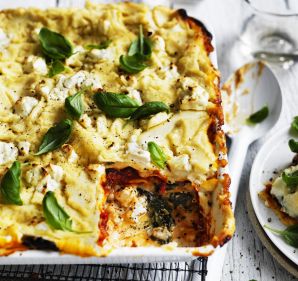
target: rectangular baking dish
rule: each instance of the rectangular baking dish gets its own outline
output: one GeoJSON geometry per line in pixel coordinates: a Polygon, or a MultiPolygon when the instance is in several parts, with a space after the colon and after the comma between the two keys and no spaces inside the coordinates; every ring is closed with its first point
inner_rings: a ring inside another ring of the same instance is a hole
{"type": "MultiPolygon", "coordinates": [[[[210,244],[209,245],[198,247],[182,247],[172,248],[168,246],[154,247],[122,248],[116,249],[114,250],[106,256],[102,257],[80,257],[72,255],[56,253],[57,252],[47,252],[32,250],[21,252],[17,252],[9,256],[0,257],[0,264],[102,264],[125,263],[144,263],[166,261],[188,261],[196,258],[199,256],[207,256],[213,253],[215,247],[210,244]]],[[[214,229],[215,234],[220,233],[223,221],[222,220],[220,206],[218,203],[218,207],[213,211],[213,216],[216,221],[215,231],[214,229]]],[[[217,67],[216,47],[214,51],[210,54],[210,58],[214,66],[217,67]]],[[[220,195],[222,188],[217,188],[212,196],[215,201],[220,195]]],[[[229,171],[226,166],[225,169],[221,171],[221,176],[229,171]]],[[[215,40],[213,37],[212,44],[215,48],[215,40]]],[[[204,24],[209,31],[211,28],[204,24]]],[[[226,155],[222,155],[223,158],[226,158],[226,155]]]]}

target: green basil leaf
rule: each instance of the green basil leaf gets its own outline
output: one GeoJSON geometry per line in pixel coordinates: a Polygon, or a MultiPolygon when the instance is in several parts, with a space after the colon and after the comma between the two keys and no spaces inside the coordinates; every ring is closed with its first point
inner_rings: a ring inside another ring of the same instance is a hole
{"type": "Polygon", "coordinates": [[[282,174],[282,179],[286,184],[289,187],[294,187],[298,186],[298,171],[294,171],[293,173],[287,174],[284,172],[282,174]]]}
{"type": "Polygon", "coordinates": [[[80,119],[84,111],[84,108],[82,99],[81,95],[83,94],[83,91],[80,91],[75,94],[66,98],[65,101],[65,109],[68,114],[74,119],[80,119]]]}
{"type": "Polygon", "coordinates": [[[298,141],[297,143],[294,139],[290,139],[288,143],[289,146],[291,151],[297,153],[298,153],[298,141]]]}
{"type": "Polygon", "coordinates": [[[47,132],[44,136],[41,144],[38,151],[35,155],[40,155],[54,150],[60,147],[69,140],[71,134],[72,128],[72,121],[69,119],[65,119],[60,122],[56,125],[48,130],[47,132]]]}
{"type": "Polygon", "coordinates": [[[249,122],[254,124],[259,123],[263,121],[267,118],[269,114],[269,110],[268,106],[264,106],[263,108],[251,115],[250,116],[248,119],[249,122]]]}
{"type": "Polygon", "coordinates": [[[137,54],[136,54],[132,56],[127,56],[121,55],[119,60],[120,64],[120,69],[121,69],[128,73],[133,74],[137,73],[145,69],[148,65],[144,63],[142,57],[137,54]]]}
{"type": "Polygon", "coordinates": [[[111,40],[107,40],[99,44],[89,44],[84,47],[89,50],[96,49],[104,49],[108,48],[109,44],[110,46],[111,40]]]}
{"type": "Polygon", "coordinates": [[[59,60],[55,60],[51,62],[49,66],[49,74],[48,72],[49,77],[52,77],[64,71],[65,69],[64,64],[59,60]]]}
{"type": "Polygon", "coordinates": [[[0,187],[1,195],[4,204],[23,205],[23,203],[20,196],[20,174],[21,176],[20,162],[16,161],[15,161],[5,174],[2,179],[0,187]]]}
{"type": "Polygon", "coordinates": [[[58,203],[53,191],[48,191],[44,197],[43,200],[42,204],[43,208],[43,213],[47,223],[50,226],[54,229],[59,230],[73,231],[72,228],[72,221],[70,217],[58,203]]]}
{"type": "Polygon", "coordinates": [[[124,94],[119,94],[107,92],[103,92],[101,93],[97,93],[94,95],[94,99],[97,106],[110,117],[120,117],[124,118],[128,117],[140,106],[138,102],[124,94]]]}
{"type": "Polygon", "coordinates": [[[144,60],[146,60],[150,58],[152,53],[152,45],[151,41],[147,38],[144,38],[142,24],[139,29],[139,34],[138,39],[134,40],[130,46],[128,53],[128,56],[133,56],[137,54],[144,60]]]}
{"type": "Polygon", "coordinates": [[[40,29],[39,35],[39,39],[41,46],[42,52],[48,57],[52,59],[59,60],[64,59],[70,57],[73,53],[73,47],[69,40],[68,40],[62,35],[56,32],[52,31],[47,28],[44,27],[40,29]]]}
{"type": "Polygon", "coordinates": [[[158,145],[154,142],[148,142],[148,150],[149,150],[152,163],[158,167],[159,167],[162,169],[164,169],[165,168],[167,159],[166,156],[159,145],[158,145]]]}
{"type": "Polygon", "coordinates": [[[292,123],[291,124],[291,131],[296,134],[298,134],[298,116],[295,116],[293,119],[292,123]]]}
{"type": "Polygon", "coordinates": [[[167,105],[162,102],[147,102],[140,107],[131,115],[131,119],[134,120],[145,118],[151,115],[156,114],[160,112],[167,111],[167,112],[169,111],[169,107],[167,105]]]}
{"type": "Polygon", "coordinates": [[[282,236],[282,237],[286,243],[293,247],[298,248],[298,224],[296,224],[288,227],[284,230],[277,230],[270,227],[266,225],[264,227],[277,234],[282,236]]]}

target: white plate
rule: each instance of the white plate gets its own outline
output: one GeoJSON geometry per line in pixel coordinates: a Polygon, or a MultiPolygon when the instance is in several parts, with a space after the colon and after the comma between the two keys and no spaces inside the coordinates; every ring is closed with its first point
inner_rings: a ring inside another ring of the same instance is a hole
{"type": "Polygon", "coordinates": [[[274,244],[278,247],[281,252],[298,265],[298,250],[284,242],[280,236],[274,234],[264,227],[265,224],[277,229],[284,229],[285,227],[279,220],[272,210],[264,205],[264,203],[257,194],[265,188],[265,183],[269,181],[270,178],[276,176],[272,173],[275,171],[279,171],[287,167],[291,162],[295,154],[291,152],[288,146],[288,140],[294,137],[289,134],[289,126],[273,136],[264,144],[254,160],[250,176],[250,196],[255,213],[261,225],[268,236],[274,244]],[[268,218],[272,219],[271,223],[268,222],[268,218]]]}

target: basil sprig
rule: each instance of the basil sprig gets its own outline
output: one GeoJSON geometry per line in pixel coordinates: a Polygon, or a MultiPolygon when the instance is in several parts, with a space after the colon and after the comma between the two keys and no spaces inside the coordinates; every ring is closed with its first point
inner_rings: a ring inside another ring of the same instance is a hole
{"type": "Polygon", "coordinates": [[[49,71],[48,73],[49,77],[52,77],[58,74],[63,72],[65,69],[65,67],[63,63],[59,60],[54,60],[49,63],[49,71]]]}
{"type": "Polygon", "coordinates": [[[109,44],[110,46],[111,40],[107,40],[99,44],[89,44],[85,46],[85,49],[89,50],[96,49],[104,49],[108,48],[109,44]]]}
{"type": "Polygon", "coordinates": [[[72,122],[70,119],[66,119],[61,121],[56,125],[50,128],[44,136],[41,144],[38,151],[35,155],[40,155],[54,150],[60,147],[69,140],[72,130],[72,122]]]}
{"type": "Polygon", "coordinates": [[[144,37],[143,32],[143,28],[141,24],[139,27],[139,35],[137,39],[131,43],[128,53],[128,57],[129,56],[139,55],[141,59],[145,60],[150,59],[152,52],[152,45],[151,41],[147,38],[144,37]]]}
{"type": "Polygon", "coordinates": [[[298,224],[294,224],[296,225],[292,225],[283,230],[277,230],[270,227],[266,225],[263,227],[265,227],[274,233],[275,233],[282,236],[282,237],[287,244],[296,248],[298,248],[298,224]]]}
{"type": "Polygon", "coordinates": [[[153,164],[162,169],[164,169],[165,168],[167,159],[166,156],[159,145],[154,142],[148,142],[148,149],[150,153],[151,160],[153,164]]]}
{"type": "Polygon", "coordinates": [[[269,110],[268,106],[265,106],[258,111],[249,116],[248,121],[249,122],[254,124],[259,123],[261,123],[263,121],[267,118],[269,114],[269,110]]]}
{"type": "Polygon", "coordinates": [[[144,38],[142,24],[139,29],[139,35],[137,39],[132,42],[130,46],[128,51],[128,55],[121,55],[119,59],[121,69],[128,73],[133,74],[137,73],[143,70],[148,66],[145,62],[149,59],[150,59],[152,52],[152,45],[151,41],[147,38],[144,38]]]}
{"type": "Polygon", "coordinates": [[[72,228],[72,221],[70,217],[65,211],[58,203],[53,191],[48,191],[44,197],[42,204],[43,208],[43,213],[46,220],[46,223],[54,229],[59,230],[69,231],[73,231],[72,228]]]}
{"type": "Polygon", "coordinates": [[[160,112],[167,111],[168,113],[169,109],[169,108],[165,103],[161,102],[154,101],[152,102],[148,102],[139,107],[137,110],[132,113],[131,118],[133,120],[135,120],[145,118],[151,115],[156,114],[160,112]]]}
{"type": "Polygon", "coordinates": [[[23,203],[20,196],[20,179],[21,171],[20,166],[21,166],[20,162],[16,161],[15,161],[5,174],[2,179],[0,187],[1,195],[4,204],[23,205],[23,203]]]}
{"type": "Polygon", "coordinates": [[[291,124],[291,131],[296,134],[298,134],[298,116],[295,116],[293,119],[292,123],[291,124]]]}
{"type": "Polygon", "coordinates": [[[288,143],[289,147],[292,152],[298,153],[298,142],[293,139],[290,139],[288,143]]]}
{"type": "Polygon", "coordinates": [[[108,92],[103,92],[101,93],[96,93],[94,96],[94,100],[97,106],[110,117],[121,117],[125,118],[131,116],[132,113],[140,106],[138,102],[124,94],[119,94],[108,92]]]}
{"type": "Polygon", "coordinates": [[[47,28],[43,27],[39,33],[39,38],[41,49],[47,60],[49,64],[49,72],[48,74],[50,78],[64,71],[65,69],[63,62],[65,59],[73,55],[73,47],[69,40],[62,35],[56,32],[52,31],[47,28]]]}
{"type": "Polygon", "coordinates": [[[84,108],[82,98],[83,91],[80,91],[75,94],[66,98],[65,101],[65,109],[68,114],[74,119],[80,119],[84,111],[84,108]]]}
{"type": "Polygon", "coordinates": [[[298,186],[298,170],[292,173],[288,174],[284,172],[282,174],[282,179],[286,184],[289,188],[293,188],[297,186],[298,186]]]}
{"type": "Polygon", "coordinates": [[[39,39],[41,46],[42,51],[46,57],[56,60],[63,60],[69,57],[73,54],[73,47],[69,40],[67,39],[62,35],[56,32],[52,31],[47,28],[44,27],[40,29],[39,35],[39,39]]]}

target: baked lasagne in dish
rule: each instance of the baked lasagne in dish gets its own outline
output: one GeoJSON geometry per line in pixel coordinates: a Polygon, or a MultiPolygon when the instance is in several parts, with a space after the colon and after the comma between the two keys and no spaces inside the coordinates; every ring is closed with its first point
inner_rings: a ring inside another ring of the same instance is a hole
{"type": "Polygon", "coordinates": [[[47,250],[84,256],[102,256],[119,247],[198,247],[208,245],[221,246],[233,236],[235,225],[229,197],[230,178],[226,170],[226,151],[219,84],[219,74],[210,61],[209,53],[213,51],[210,34],[200,22],[187,16],[184,10],[175,11],[164,7],[149,8],[145,5],[129,3],[100,5],[88,3],[84,9],[25,9],[5,10],[0,12],[0,237],[0,255],[31,249],[47,250]]]}

